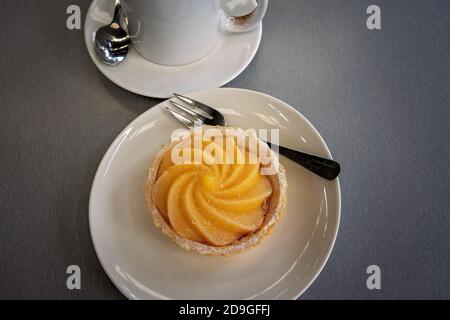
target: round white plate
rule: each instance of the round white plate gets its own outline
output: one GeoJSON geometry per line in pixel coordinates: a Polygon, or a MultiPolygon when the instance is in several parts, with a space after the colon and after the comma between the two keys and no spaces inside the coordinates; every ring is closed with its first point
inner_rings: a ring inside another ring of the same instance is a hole
{"type": "MultiPolygon", "coordinates": [[[[288,183],[288,196],[287,209],[271,235],[258,246],[241,255],[226,257],[210,257],[188,252],[180,248],[154,226],[144,200],[144,183],[153,157],[163,144],[167,143],[173,130],[182,127],[162,108],[166,101],[142,114],[123,130],[106,153],[99,167],[92,186],[89,209],[90,229],[96,252],[105,270],[113,282],[126,297],[133,299],[242,299],[248,298],[263,299],[294,299],[306,290],[322,269],[332,249],[337,234],[340,216],[340,192],[339,181],[325,181],[282,156],[280,162],[285,166],[288,183]]],[[[261,93],[239,89],[224,88],[192,93],[191,97],[215,107],[223,113],[231,126],[246,128],[280,128],[280,144],[327,157],[331,156],[325,143],[318,132],[304,116],[282,101],[261,93]]]]}
{"type": "Polygon", "coordinates": [[[191,64],[180,66],[164,66],[153,63],[143,58],[137,51],[132,48],[124,62],[116,66],[107,66],[100,62],[94,51],[93,43],[96,31],[102,26],[111,23],[114,1],[106,0],[94,0],[89,9],[85,20],[84,32],[86,45],[91,58],[100,71],[109,79],[122,88],[138,94],[151,97],[164,98],[172,96],[173,92],[182,93],[220,87],[234,79],[247,67],[254,57],[258,49],[262,34],[262,23],[250,32],[242,33],[236,33],[222,32],[218,42],[211,52],[201,59],[191,64]]]}

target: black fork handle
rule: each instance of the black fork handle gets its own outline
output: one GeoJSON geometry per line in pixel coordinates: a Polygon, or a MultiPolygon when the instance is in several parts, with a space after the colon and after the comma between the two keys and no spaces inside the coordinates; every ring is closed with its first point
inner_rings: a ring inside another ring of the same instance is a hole
{"type": "Polygon", "coordinates": [[[266,142],[271,147],[278,147],[279,153],[284,156],[316,174],[321,177],[328,180],[333,180],[339,175],[340,171],[340,167],[339,163],[333,160],[328,159],[294,150],[266,142]]]}

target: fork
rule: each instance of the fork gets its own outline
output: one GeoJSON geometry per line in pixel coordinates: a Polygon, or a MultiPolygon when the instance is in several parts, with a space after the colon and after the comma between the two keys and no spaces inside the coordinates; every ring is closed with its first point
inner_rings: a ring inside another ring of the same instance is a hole
{"type": "MultiPolygon", "coordinates": [[[[186,127],[191,128],[198,124],[202,125],[202,124],[214,126],[227,126],[224,116],[218,111],[211,107],[186,96],[174,93],[174,97],[184,103],[183,104],[173,100],[169,100],[172,107],[165,106],[164,109],[170,112],[172,116],[186,127]]],[[[269,147],[278,147],[278,153],[286,157],[300,165],[319,176],[328,180],[333,180],[340,174],[340,167],[339,163],[333,160],[291,149],[282,146],[278,146],[269,142],[266,142],[269,147]]]]}

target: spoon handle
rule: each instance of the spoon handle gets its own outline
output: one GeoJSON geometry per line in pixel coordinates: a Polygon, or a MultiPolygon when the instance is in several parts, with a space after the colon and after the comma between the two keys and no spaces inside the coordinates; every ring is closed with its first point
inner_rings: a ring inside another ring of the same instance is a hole
{"type": "Polygon", "coordinates": [[[120,25],[120,21],[121,13],[122,8],[119,0],[116,0],[115,3],[113,19],[112,23],[118,23],[116,24],[120,25]]]}
{"type": "Polygon", "coordinates": [[[328,159],[294,150],[282,146],[278,146],[267,142],[270,148],[274,146],[278,147],[279,153],[284,156],[316,174],[323,178],[329,180],[333,180],[339,175],[340,171],[340,167],[339,163],[333,160],[328,159]]]}

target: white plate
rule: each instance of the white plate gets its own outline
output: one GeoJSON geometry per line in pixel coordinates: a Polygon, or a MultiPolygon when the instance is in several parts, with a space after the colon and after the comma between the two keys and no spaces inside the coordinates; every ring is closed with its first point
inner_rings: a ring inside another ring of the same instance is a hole
{"type": "MultiPolygon", "coordinates": [[[[169,140],[173,130],[181,126],[161,108],[168,102],[163,102],[144,113],[131,123],[116,139],[106,153],[98,169],[91,191],[89,214],[91,234],[97,254],[105,270],[113,282],[126,297],[133,299],[242,299],[248,298],[267,299],[294,299],[306,290],[322,269],[332,249],[337,233],[340,216],[340,192],[339,181],[325,181],[287,159],[281,157],[280,161],[285,166],[289,186],[287,209],[272,234],[259,245],[244,254],[228,257],[208,257],[184,251],[154,226],[146,207],[143,190],[148,168],[156,151],[169,140]]],[[[261,93],[239,89],[224,88],[192,93],[191,97],[215,107],[223,113],[231,126],[246,128],[280,128],[280,144],[324,156],[331,156],[325,143],[318,132],[304,116],[282,101],[261,93]]]]}
{"type": "Polygon", "coordinates": [[[132,48],[124,62],[119,65],[113,67],[102,64],[97,57],[94,51],[93,43],[96,31],[102,26],[111,23],[114,1],[106,0],[93,0],[87,14],[84,28],[85,42],[91,58],[97,67],[106,77],[119,86],[125,89],[138,94],[151,97],[164,98],[170,97],[173,92],[183,93],[212,88],[221,87],[232,80],[245,70],[256,54],[261,40],[262,30],[262,23],[250,32],[242,33],[234,33],[222,32],[218,42],[211,52],[201,59],[191,64],[180,66],[164,66],[153,63],[145,59],[132,48]]]}

